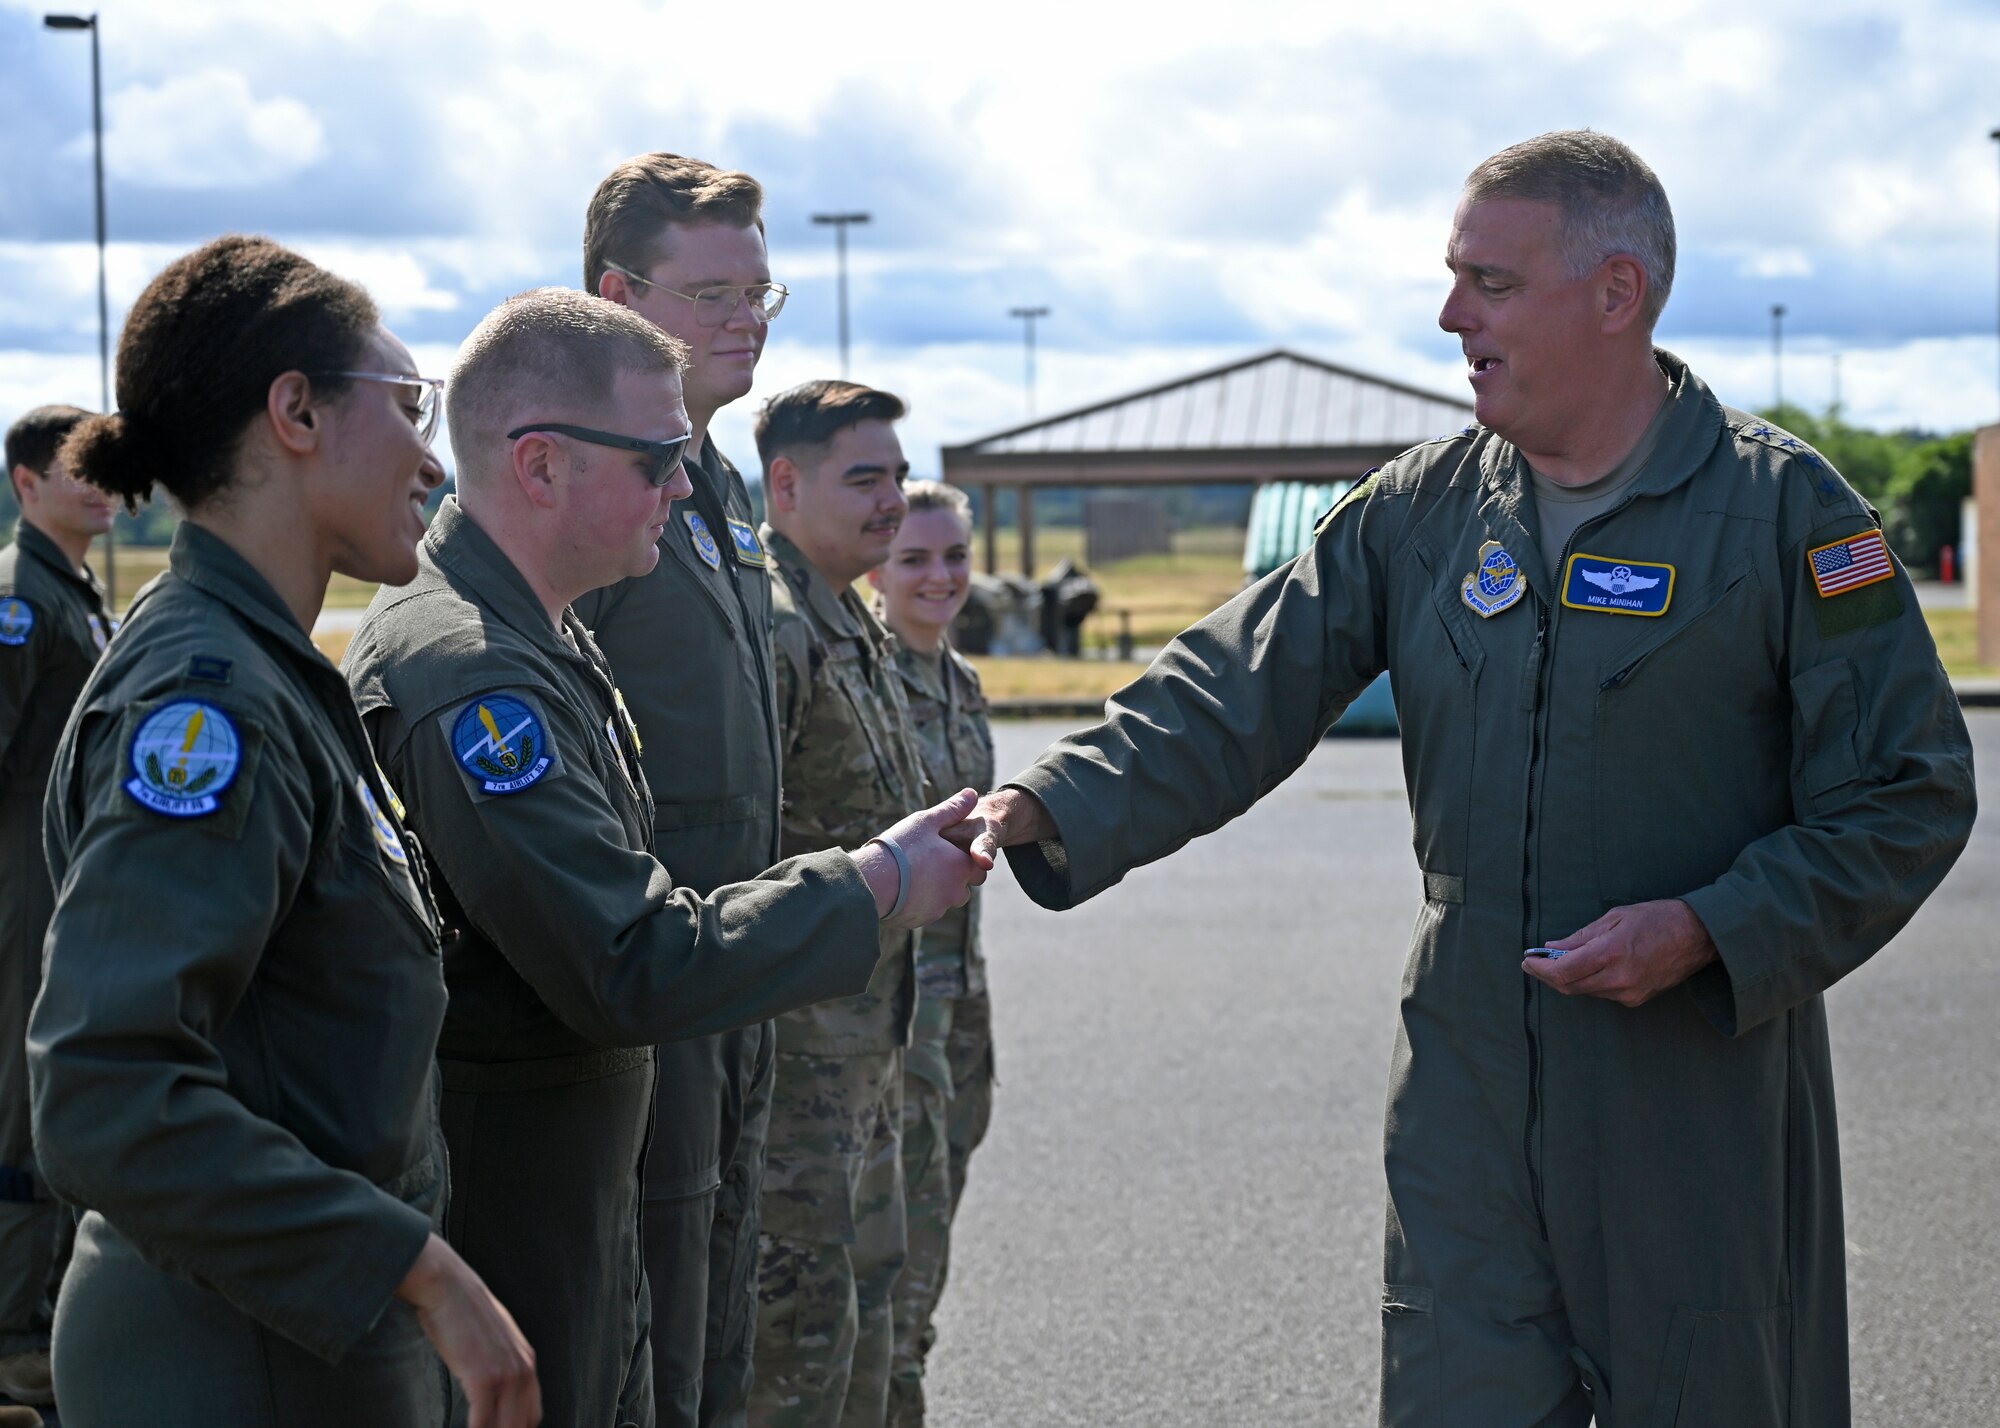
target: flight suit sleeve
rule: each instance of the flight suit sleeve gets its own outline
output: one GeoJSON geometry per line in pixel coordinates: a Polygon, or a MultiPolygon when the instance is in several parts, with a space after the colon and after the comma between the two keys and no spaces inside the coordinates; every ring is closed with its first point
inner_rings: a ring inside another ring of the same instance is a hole
{"type": "Polygon", "coordinates": [[[231,1019],[260,1016],[255,979],[268,941],[316,857],[310,784],[276,726],[232,709],[243,763],[214,813],[180,818],[143,809],[123,786],[128,748],[140,710],[91,716],[79,730],[72,804],[51,784],[50,827],[67,830],[57,907],[46,945],[44,984],[28,1033],[34,1135],[43,1173],[64,1201],[100,1212],[152,1264],[217,1292],[241,1311],[332,1363],[376,1323],[431,1233],[428,1217],[353,1172],[327,1165],[285,1128],[255,1113],[250,1104],[271,1088],[233,1086],[217,1041],[231,1019]]]}
{"type": "Polygon", "coordinates": [[[1104,722],[1060,741],[1009,785],[1035,794],[1059,829],[1056,840],[1007,849],[1014,877],[1035,901],[1051,909],[1073,906],[1236,817],[1297,768],[1347,706],[1386,666],[1386,535],[1397,519],[1393,501],[1382,500],[1371,479],[1354,488],[1322,523],[1315,543],[1298,559],[1255,584],[1175,639],[1140,678],[1109,699],[1104,722]]]}
{"type": "Polygon", "coordinates": [[[1792,707],[1791,784],[1796,821],[1748,845],[1719,880],[1684,897],[1715,941],[1720,959],[1691,979],[1690,990],[1712,1024],[1729,1036],[1741,1033],[1824,991],[1890,941],[1941,882],[1969,838],[1976,807],[1970,739],[1912,585],[1891,555],[1893,578],[1828,596],[1818,592],[1807,554],[1875,528],[1868,516],[1859,513],[1821,525],[1784,553],[1783,636],[1792,707]]]}
{"type": "Polygon", "coordinates": [[[0,644],[0,763],[3,763],[26,711],[36,679],[47,658],[47,641],[53,637],[52,621],[38,610],[34,625],[26,640],[17,645],[0,644]]]}
{"type": "Polygon", "coordinates": [[[705,899],[682,887],[650,853],[632,847],[605,778],[621,776],[594,763],[591,741],[605,742],[604,730],[587,728],[565,702],[542,691],[506,690],[506,697],[532,701],[560,767],[513,792],[491,793],[460,764],[440,718],[426,717],[407,727],[393,708],[369,716],[370,730],[429,853],[470,918],[558,1017],[576,1033],[605,1046],[638,1046],[722,1032],[865,989],[876,962],[878,920],[874,899],[850,855],[836,849],[783,862],[755,879],[722,888],[705,899]]]}

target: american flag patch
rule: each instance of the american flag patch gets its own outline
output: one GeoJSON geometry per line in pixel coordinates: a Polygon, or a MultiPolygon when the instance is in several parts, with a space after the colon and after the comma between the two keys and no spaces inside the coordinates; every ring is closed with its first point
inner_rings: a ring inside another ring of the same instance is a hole
{"type": "Polygon", "coordinates": [[[1892,578],[1894,569],[1881,533],[1870,531],[1809,551],[1806,558],[1820,597],[1829,597],[1892,578]]]}

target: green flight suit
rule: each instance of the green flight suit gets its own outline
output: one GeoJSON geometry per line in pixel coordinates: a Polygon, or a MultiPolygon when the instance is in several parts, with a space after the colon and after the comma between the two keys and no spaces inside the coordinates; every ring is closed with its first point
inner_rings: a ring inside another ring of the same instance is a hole
{"type": "Polygon", "coordinates": [[[443,1369],[396,1290],[428,1239],[446,1182],[435,1110],[433,1047],[446,1005],[435,910],[345,685],[266,581],[216,535],[184,521],[175,533],[168,572],[139,594],[123,629],[87,681],[61,743],[49,784],[46,834],[58,897],[28,1043],[37,1149],[50,1186],[84,1213],[56,1314],[53,1355],[62,1420],[70,1428],[428,1425],[444,1421],[443,1369]]]}
{"type": "MultiPolygon", "coordinates": [[[[654,571],[580,598],[573,607],[615,672],[641,736],[641,763],[654,800],[654,853],[682,885],[702,895],[754,876],[780,859],[778,739],[770,645],[771,581],[742,477],[712,442],[685,463],[694,494],[675,509],[654,571]]],[[[660,1423],[678,1428],[741,1428],[751,1375],[758,1202],[769,1113],[776,1029],[766,1024],[656,1046],[658,1112],[645,1164],[642,1242],[651,1294],[654,1395],[660,1423]]]]}
{"type": "Polygon", "coordinates": [[[1013,852],[1022,885],[1045,906],[1071,905],[1238,814],[1297,767],[1341,709],[1383,668],[1392,673],[1424,896],[1404,979],[1384,1143],[1389,1196],[1383,1305],[1382,1423],[1520,1428],[1596,1421],[1605,1428],[1842,1428],[1849,1420],[1843,1232],[1824,990],[1888,942],[1943,877],[1967,839],[1975,808],[1969,739],[1908,579],[1880,547],[1873,513],[1816,453],[1777,429],[1722,406],[1679,360],[1661,352],[1673,410],[1625,501],[1578,528],[1564,553],[1538,550],[1521,452],[1480,426],[1409,451],[1336,504],[1308,552],[1189,630],[1111,704],[1106,722],[1059,745],[1019,781],[1050,808],[1062,840],[1013,852]],[[1555,993],[1519,970],[1523,949],[1573,932],[1615,906],[1678,896],[1701,917],[1721,959],[1639,1009],[1555,993]]]}
{"type": "Polygon", "coordinates": [[[30,1010],[40,986],[43,940],[55,904],[42,839],[42,809],[51,766],[64,723],[112,628],[97,579],[87,570],[78,572],[53,539],[23,519],[12,544],[0,551],[0,1356],[48,1347],[53,1302],[74,1232],[74,1217],[50,1198],[35,1165],[31,1132],[25,1038],[30,1010]]]}
{"type": "Polygon", "coordinates": [[[590,1425],[653,1421],[645,1284],[638,1240],[642,1160],[651,1123],[654,1042],[727,1030],[866,985],[875,965],[876,905],[850,856],[835,850],[792,861],[703,899],[680,885],[651,853],[654,816],[630,721],[601,654],[571,610],[558,632],[519,570],[450,496],[420,546],[418,577],[407,587],[380,591],[349,645],[345,670],[380,760],[403,792],[436,874],[450,1003],[437,1047],[444,1087],[443,1124],[454,1167],[446,1235],[511,1311],[535,1350],[547,1423],[590,1425]]]}
{"type": "MultiPolygon", "coordinates": [[[[924,1364],[936,1336],[932,1320],[947,1278],[950,1232],[964,1188],[967,1165],[990,1124],[994,1080],[990,1001],[979,937],[979,891],[969,901],[923,929],[917,952],[918,1005],[905,1064],[902,1157],[906,1183],[907,1255],[894,1291],[894,1346],[890,1428],[920,1428],[925,1421],[924,1364]]],[[[932,657],[903,645],[895,655],[929,782],[941,795],[967,787],[990,790],[994,776],[994,753],[988,716],[976,670],[949,645],[932,657]]]]}
{"type": "MultiPolygon", "coordinates": [[[[759,1428],[879,1428],[885,1418],[892,1346],[892,1292],[905,1252],[904,1185],[900,1162],[902,1063],[916,997],[913,933],[883,931],[869,939],[881,958],[866,992],[791,1013],[778,1021],[778,1051],[762,1202],[756,1368],[749,1418],[759,1428]]],[[[926,802],[921,761],[893,660],[894,640],[852,589],[838,592],[790,541],[766,525],[760,536],[778,571],[774,636],[784,784],[783,844],[787,852],[854,847],[926,802]]]]}

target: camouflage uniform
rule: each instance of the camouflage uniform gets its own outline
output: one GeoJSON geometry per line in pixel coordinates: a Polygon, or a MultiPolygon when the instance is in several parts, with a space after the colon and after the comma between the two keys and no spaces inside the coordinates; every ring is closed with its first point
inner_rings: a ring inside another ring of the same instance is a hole
{"type": "MultiPolygon", "coordinates": [[[[892,1369],[891,1428],[920,1428],[924,1421],[923,1371],[935,1334],[931,1321],[946,1281],[950,1227],[962,1194],[968,1157],[984,1137],[991,1115],[993,1080],[990,1004],[979,938],[979,903],[974,899],[924,930],[917,960],[919,1003],[905,1066],[902,1156],[907,1188],[908,1251],[894,1294],[895,1347],[892,1369]]],[[[949,647],[934,656],[900,647],[896,658],[930,782],[940,795],[970,786],[985,792],[993,783],[995,753],[977,673],[949,647]]]]}
{"type": "MultiPolygon", "coordinates": [[[[875,975],[864,993],[778,1017],[776,1071],[762,1199],[755,1374],[748,1419],[759,1428],[878,1428],[885,1421],[892,1340],[891,1293],[904,1258],[904,1187],[899,1157],[904,1059],[916,997],[914,934],[884,930],[875,975]]],[[[873,833],[926,803],[922,766],[893,659],[893,639],[851,590],[839,593],[790,541],[766,526],[761,535],[776,566],[774,646],[784,777],[783,850],[856,848],[873,833]]]]}

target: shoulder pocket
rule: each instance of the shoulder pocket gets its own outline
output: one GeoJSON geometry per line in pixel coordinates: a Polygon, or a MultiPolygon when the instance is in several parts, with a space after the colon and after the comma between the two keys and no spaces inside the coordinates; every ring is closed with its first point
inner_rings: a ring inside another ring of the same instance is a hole
{"type": "Polygon", "coordinates": [[[1851,662],[1841,658],[1805,670],[1791,681],[1795,736],[1800,760],[1800,791],[1809,803],[1861,776],[1855,741],[1859,712],[1851,662]]]}

